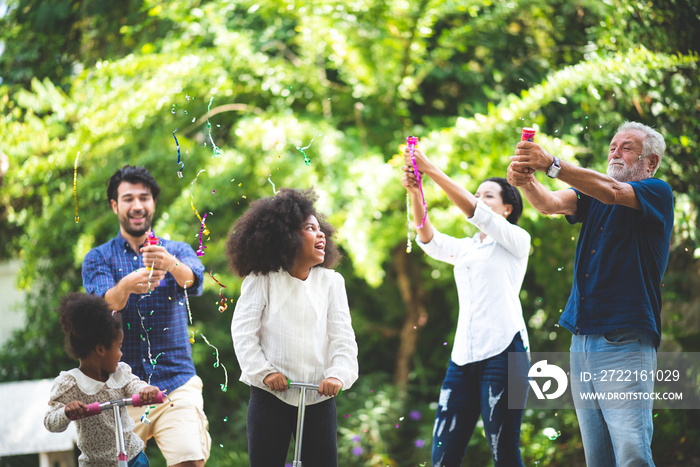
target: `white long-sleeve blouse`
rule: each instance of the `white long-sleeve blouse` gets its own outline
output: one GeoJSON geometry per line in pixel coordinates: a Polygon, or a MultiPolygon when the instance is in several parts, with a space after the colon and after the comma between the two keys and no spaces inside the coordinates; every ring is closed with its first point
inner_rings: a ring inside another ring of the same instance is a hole
{"type": "MultiPolygon", "coordinates": [[[[327,377],[335,377],[342,382],[344,390],[350,388],[358,377],[357,344],[352,326],[344,279],[338,272],[320,267],[314,267],[306,280],[302,281],[283,271],[264,274],[251,274],[244,279],[241,288],[241,295],[236,304],[231,325],[231,330],[235,353],[242,371],[240,380],[245,383],[268,391],[290,405],[298,405],[298,390],[289,390],[282,392],[271,391],[262,381],[271,373],[279,372],[285,375],[289,380],[317,384],[327,377]]],[[[307,404],[311,405],[327,399],[314,392],[307,395],[307,404]]]]}
{"type": "Polygon", "coordinates": [[[483,201],[478,200],[473,217],[466,219],[488,236],[482,242],[480,232],[469,238],[456,238],[442,233],[434,228],[433,238],[426,244],[417,239],[419,246],[432,258],[454,265],[454,276],[458,292],[459,310],[457,326],[451,358],[458,366],[483,360],[499,354],[509,346],[516,333],[520,333],[525,348],[529,349],[528,335],[523,317],[519,294],[526,270],[530,247],[530,235],[522,228],[509,222],[503,217],[493,212],[483,201]]]}

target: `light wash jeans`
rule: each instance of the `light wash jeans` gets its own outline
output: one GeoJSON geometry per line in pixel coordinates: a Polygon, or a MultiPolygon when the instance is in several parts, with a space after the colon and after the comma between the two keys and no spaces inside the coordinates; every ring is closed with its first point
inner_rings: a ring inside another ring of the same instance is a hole
{"type": "Polygon", "coordinates": [[[651,449],[653,426],[652,410],[653,400],[644,398],[641,394],[652,394],[654,387],[653,378],[644,376],[656,371],[657,359],[655,335],[647,330],[624,328],[603,334],[585,335],[573,335],[571,346],[571,387],[582,437],[586,461],[588,467],[621,467],[654,466],[651,449]],[[625,395],[621,399],[587,400],[576,396],[581,393],[619,394],[625,395]]]}

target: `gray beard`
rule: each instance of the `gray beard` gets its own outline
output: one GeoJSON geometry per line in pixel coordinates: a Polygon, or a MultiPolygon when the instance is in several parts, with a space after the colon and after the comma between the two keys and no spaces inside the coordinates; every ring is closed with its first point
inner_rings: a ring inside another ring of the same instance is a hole
{"type": "Polygon", "coordinates": [[[639,160],[633,167],[629,168],[624,165],[618,164],[609,164],[606,172],[608,176],[618,181],[623,182],[639,181],[648,178],[648,175],[645,170],[641,160],[639,160]]]}

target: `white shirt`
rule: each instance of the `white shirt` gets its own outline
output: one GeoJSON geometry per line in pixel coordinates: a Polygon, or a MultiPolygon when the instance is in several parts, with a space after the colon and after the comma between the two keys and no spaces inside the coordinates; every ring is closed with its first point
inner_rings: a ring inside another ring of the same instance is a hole
{"type": "Polygon", "coordinates": [[[466,219],[488,236],[482,242],[480,232],[470,238],[455,238],[434,230],[434,236],[428,244],[416,241],[426,253],[433,258],[454,265],[454,275],[458,293],[459,313],[455,338],[451,358],[458,366],[483,360],[501,353],[510,345],[516,333],[520,332],[525,348],[530,349],[519,297],[520,290],[526,270],[530,247],[530,235],[522,228],[509,222],[502,216],[495,213],[482,201],[477,201],[474,216],[466,219]]]}
{"type": "MultiPolygon", "coordinates": [[[[295,389],[282,392],[272,391],[263,383],[264,378],[271,373],[280,372],[292,381],[319,384],[324,378],[335,377],[343,383],[343,390],[350,388],[358,376],[357,345],[352,325],[343,277],[335,271],[320,267],[314,267],[306,280],[302,281],[283,271],[266,274],[246,276],[241,287],[241,295],[236,304],[231,325],[234,348],[242,372],[240,380],[245,383],[268,391],[290,405],[298,405],[299,390],[295,389]]],[[[307,394],[307,404],[311,405],[328,399],[310,390],[307,394]]]]}

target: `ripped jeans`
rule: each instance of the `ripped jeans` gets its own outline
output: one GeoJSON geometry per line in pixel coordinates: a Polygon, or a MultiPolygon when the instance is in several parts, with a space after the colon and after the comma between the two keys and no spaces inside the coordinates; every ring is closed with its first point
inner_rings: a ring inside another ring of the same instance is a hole
{"type": "Polygon", "coordinates": [[[523,466],[520,450],[520,428],[528,386],[527,379],[528,359],[519,332],[509,346],[500,354],[485,360],[458,366],[451,360],[441,389],[433,433],[432,462],[435,467],[461,467],[467,446],[480,416],[482,417],[486,437],[490,445],[494,466],[523,466]],[[518,352],[518,362],[523,365],[521,382],[513,387],[508,386],[508,352],[518,352]],[[508,391],[522,391],[523,409],[508,409],[508,391]]]}

